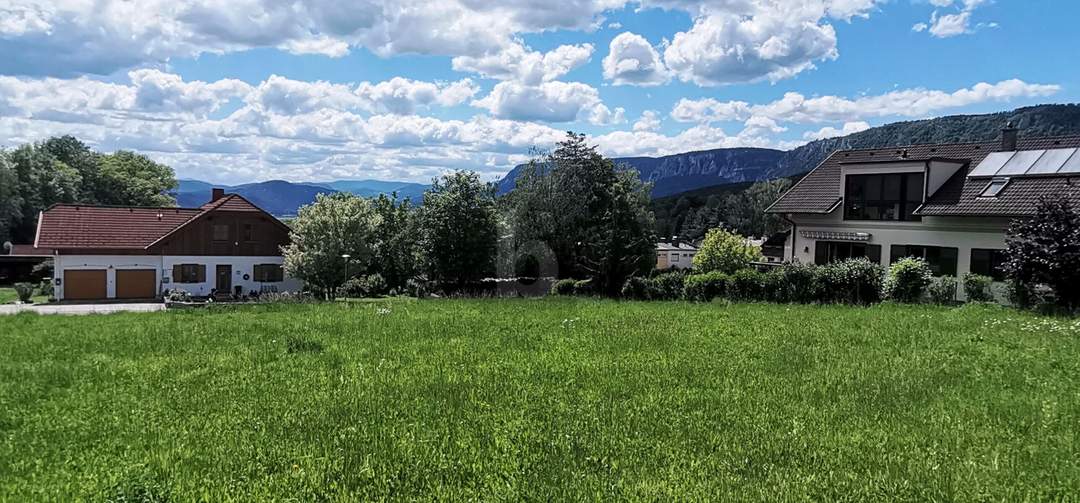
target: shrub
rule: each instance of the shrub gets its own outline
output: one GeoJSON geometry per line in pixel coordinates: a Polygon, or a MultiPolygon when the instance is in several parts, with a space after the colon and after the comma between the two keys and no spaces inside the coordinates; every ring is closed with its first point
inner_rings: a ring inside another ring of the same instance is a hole
{"type": "Polygon", "coordinates": [[[856,258],[830,263],[818,269],[818,276],[821,298],[828,302],[835,302],[859,305],[871,304],[880,301],[885,271],[881,265],[864,258],[856,258]]]}
{"type": "Polygon", "coordinates": [[[355,277],[349,279],[343,283],[340,289],[342,296],[354,298],[375,297],[381,296],[386,294],[388,290],[386,282],[380,274],[376,273],[374,274],[355,277]]]}
{"type": "Polygon", "coordinates": [[[31,301],[34,290],[34,284],[22,282],[20,283],[15,283],[13,286],[19,301],[23,303],[27,303],[31,301]]]}
{"type": "Polygon", "coordinates": [[[681,298],[683,291],[684,280],[687,274],[679,270],[662,273],[648,280],[647,287],[647,297],[652,300],[675,300],[681,298]]]}
{"type": "Polygon", "coordinates": [[[570,296],[575,294],[575,288],[577,281],[573,279],[563,279],[555,282],[552,286],[551,292],[553,295],[570,296]]]}
{"type": "Polygon", "coordinates": [[[968,272],[963,278],[963,286],[968,302],[991,302],[995,301],[992,289],[993,279],[988,276],[968,272]]]}
{"type": "Polygon", "coordinates": [[[884,289],[887,297],[895,301],[909,303],[918,302],[929,285],[932,278],[932,272],[926,261],[920,258],[908,257],[895,262],[890,268],[884,284],[884,289]]]}
{"type": "Polygon", "coordinates": [[[409,296],[419,298],[426,297],[430,290],[427,282],[421,279],[414,278],[407,280],[405,288],[406,291],[409,296]]]}
{"type": "Polygon", "coordinates": [[[54,285],[51,279],[43,279],[38,289],[39,290],[39,294],[48,298],[53,298],[55,293],[54,285]]]}
{"type": "Polygon", "coordinates": [[[708,231],[704,240],[693,260],[694,269],[699,272],[710,272],[717,271],[732,274],[741,269],[748,267],[749,263],[760,258],[760,250],[748,244],[743,236],[717,228],[708,231]]]}
{"type": "Polygon", "coordinates": [[[743,269],[736,272],[731,278],[728,288],[728,297],[734,300],[742,300],[749,301],[760,300],[763,298],[764,282],[763,274],[755,269],[743,269]]]}
{"type": "Polygon", "coordinates": [[[592,279],[585,279],[583,280],[578,280],[574,282],[573,291],[574,295],[581,296],[591,296],[595,294],[595,290],[594,285],[592,279]]]}
{"type": "MultiPolygon", "coordinates": [[[[1050,288],[1058,305],[1067,309],[1080,308],[1080,267],[1076,267],[1080,260],[1080,213],[1074,209],[1065,197],[1056,199],[1043,199],[1038,201],[1034,218],[1014,220],[1007,233],[1007,260],[1002,266],[1009,278],[1033,289],[1042,284],[1050,288]]],[[[1031,305],[1029,301],[1019,305],[1031,305]]]]}
{"type": "Polygon", "coordinates": [[[709,273],[689,275],[684,278],[683,296],[687,300],[701,302],[709,302],[716,298],[726,295],[728,283],[730,282],[730,276],[720,271],[714,271],[709,273]]]}
{"type": "Polygon", "coordinates": [[[301,304],[314,302],[316,298],[310,295],[299,292],[265,292],[260,294],[257,300],[261,303],[276,304],[301,304]]]}
{"type": "Polygon", "coordinates": [[[164,299],[169,302],[190,302],[192,298],[191,295],[188,291],[180,289],[168,289],[163,292],[164,299]]]}
{"type": "Polygon", "coordinates": [[[647,300],[648,279],[636,276],[632,276],[626,280],[621,290],[621,297],[630,300],[647,300]]]}
{"type": "Polygon", "coordinates": [[[770,297],[777,302],[786,302],[809,303],[822,300],[823,292],[821,286],[821,268],[812,264],[804,264],[796,262],[786,263],[770,272],[776,278],[766,278],[766,284],[775,283],[767,287],[770,291],[770,297]]]}
{"type": "Polygon", "coordinates": [[[953,304],[956,300],[957,285],[958,283],[956,278],[951,276],[941,276],[932,281],[928,289],[931,301],[936,304],[944,305],[953,304]]]}

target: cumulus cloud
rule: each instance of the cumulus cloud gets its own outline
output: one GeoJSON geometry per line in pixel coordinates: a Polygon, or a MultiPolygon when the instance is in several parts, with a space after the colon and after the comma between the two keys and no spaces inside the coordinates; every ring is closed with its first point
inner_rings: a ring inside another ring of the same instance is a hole
{"type": "Polygon", "coordinates": [[[560,78],[589,60],[594,50],[592,44],[564,45],[545,53],[533,51],[517,43],[497,52],[476,57],[470,56],[460,56],[452,59],[453,70],[476,73],[484,77],[505,80],[516,80],[529,85],[535,85],[560,78]]]}
{"type": "Polygon", "coordinates": [[[825,96],[808,98],[799,93],[789,92],[780,99],[766,104],[752,105],[739,101],[720,102],[710,98],[699,100],[680,100],[673,109],[671,117],[682,122],[712,122],[744,119],[751,115],[765,117],[781,122],[812,123],[848,121],[877,117],[924,117],[943,110],[990,102],[1007,102],[1011,99],[1025,97],[1043,97],[1056,94],[1061,86],[1048,84],[1031,84],[1018,79],[1010,79],[993,84],[982,82],[970,87],[950,92],[920,88],[894,91],[880,95],[864,96],[852,99],[834,96],[825,96]]]}
{"type": "Polygon", "coordinates": [[[928,32],[933,36],[939,38],[947,38],[965,34],[971,34],[981,28],[998,26],[995,22],[982,23],[972,26],[971,20],[976,9],[986,3],[988,0],[932,0],[931,5],[940,8],[947,8],[954,7],[959,10],[949,13],[940,13],[937,9],[932,13],[929,22],[921,22],[914,25],[912,29],[917,32],[928,32]]]}
{"type": "Polygon", "coordinates": [[[624,110],[620,108],[611,110],[601,102],[598,91],[591,86],[577,82],[550,81],[533,86],[513,81],[505,81],[497,84],[486,97],[473,101],[472,105],[489,111],[494,117],[514,120],[554,122],[568,122],[583,120],[596,125],[607,125],[625,122],[624,110]]]}
{"type": "Polygon", "coordinates": [[[638,121],[633,124],[633,131],[637,132],[646,131],[654,131],[660,128],[662,120],[658,111],[652,110],[645,110],[642,114],[638,121]]]}
{"type": "Polygon", "coordinates": [[[435,105],[452,106],[464,103],[473,97],[480,89],[469,78],[451,83],[432,83],[396,77],[390,80],[376,83],[363,82],[355,86],[318,81],[312,82],[294,80],[274,75],[258,85],[246,98],[247,102],[260,108],[281,114],[303,113],[325,108],[345,110],[360,110],[375,113],[414,114],[418,108],[435,105]]]}
{"type": "Polygon", "coordinates": [[[659,54],[644,37],[630,32],[624,32],[614,37],[609,46],[609,53],[602,62],[604,78],[612,81],[616,85],[631,85],[650,86],[663,84],[669,80],[668,73],[662,62],[659,54]]]}
{"type": "Polygon", "coordinates": [[[816,140],[844,136],[866,130],[871,127],[866,121],[857,121],[855,122],[847,122],[839,129],[831,126],[827,126],[815,131],[808,131],[803,134],[803,138],[807,140],[816,140]]]}

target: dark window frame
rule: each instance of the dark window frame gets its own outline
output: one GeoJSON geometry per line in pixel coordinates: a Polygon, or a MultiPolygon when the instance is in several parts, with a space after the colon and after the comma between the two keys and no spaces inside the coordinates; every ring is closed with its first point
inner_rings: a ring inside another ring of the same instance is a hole
{"type": "Polygon", "coordinates": [[[970,254],[970,263],[969,268],[971,273],[992,277],[995,281],[1006,281],[1006,276],[1001,267],[1007,259],[1006,250],[998,249],[972,248],[970,254]],[[977,258],[976,256],[985,254],[985,256],[977,258]],[[980,267],[985,263],[986,268],[980,267]],[[980,265],[977,270],[976,264],[980,265]]]}
{"type": "Polygon", "coordinates": [[[923,203],[925,178],[925,172],[904,172],[898,173],[851,174],[845,176],[843,220],[878,221],[921,221],[921,217],[912,213],[923,203]],[[853,190],[858,183],[865,188],[876,189],[877,195],[874,199],[868,194],[869,190],[865,190],[861,197],[856,197],[853,190]],[[889,186],[888,182],[898,182],[897,197],[889,197],[886,193],[889,186]],[[918,200],[908,197],[912,189],[918,187],[918,200]],[[892,218],[885,218],[889,211],[896,211],[892,218]],[[877,217],[870,216],[871,210],[877,210],[877,217]]]}
{"type": "Polygon", "coordinates": [[[255,223],[244,223],[241,227],[242,237],[245,242],[252,242],[256,241],[255,234],[255,223]]]}
{"type": "Polygon", "coordinates": [[[879,245],[862,242],[817,240],[815,243],[815,256],[814,263],[817,265],[822,265],[851,258],[859,258],[864,257],[875,263],[880,264],[882,247],[879,245]]]}
{"type": "Polygon", "coordinates": [[[904,244],[895,244],[890,246],[890,265],[903,258],[911,257],[922,258],[927,261],[936,276],[958,276],[958,270],[959,248],[928,245],[904,244]],[[951,263],[942,261],[948,259],[947,254],[952,254],[951,263]]]}
{"type": "Polygon", "coordinates": [[[253,266],[253,272],[252,276],[254,281],[263,283],[278,282],[284,281],[284,274],[282,264],[257,264],[253,266]]]}
{"type": "Polygon", "coordinates": [[[200,283],[199,278],[200,264],[179,264],[180,276],[177,278],[173,278],[173,282],[176,283],[185,284],[200,283]]]}
{"type": "Polygon", "coordinates": [[[229,241],[229,236],[231,233],[230,225],[226,224],[212,224],[211,228],[212,240],[220,242],[223,241],[229,241]],[[225,229],[225,237],[219,237],[218,232],[219,229],[225,229]]]}

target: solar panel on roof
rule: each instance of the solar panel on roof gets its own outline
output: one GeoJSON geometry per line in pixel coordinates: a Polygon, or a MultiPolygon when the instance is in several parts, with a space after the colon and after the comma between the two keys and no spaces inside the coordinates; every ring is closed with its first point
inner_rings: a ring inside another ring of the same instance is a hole
{"type": "Polygon", "coordinates": [[[1011,159],[998,171],[997,176],[1023,175],[1045,154],[1046,150],[1027,150],[1025,151],[1017,151],[1011,159]]]}
{"type": "Polygon", "coordinates": [[[1068,159],[1067,159],[1059,169],[1057,173],[1066,174],[1071,174],[1080,173],[1080,149],[1074,149],[1074,154],[1068,159]]]}
{"type": "Polygon", "coordinates": [[[1038,159],[1028,170],[1025,174],[1032,175],[1048,175],[1057,173],[1069,158],[1076,152],[1077,148],[1067,148],[1065,149],[1057,149],[1047,150],[1043,156],[1038,159]]]}
{"type": "Polygon", "coordinates": [[[995,176],[1000,169],[1012,158],[1015,152],[1010,151],[1008,152],[997,152],[989,154],[977,167],[968,174],[969,177],[990,177],[995,176]]]}

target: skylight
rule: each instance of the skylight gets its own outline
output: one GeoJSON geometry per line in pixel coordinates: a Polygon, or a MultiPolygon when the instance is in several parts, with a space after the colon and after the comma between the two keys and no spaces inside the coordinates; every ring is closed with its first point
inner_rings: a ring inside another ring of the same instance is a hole
{"type": "Polygon", "coordinates": [[[986,197],[990,198],[995,197],[1002,191],[1009,182],[1009,178],[1005,177],[994,177],[979,196],[982,197],[986,197]]]}

